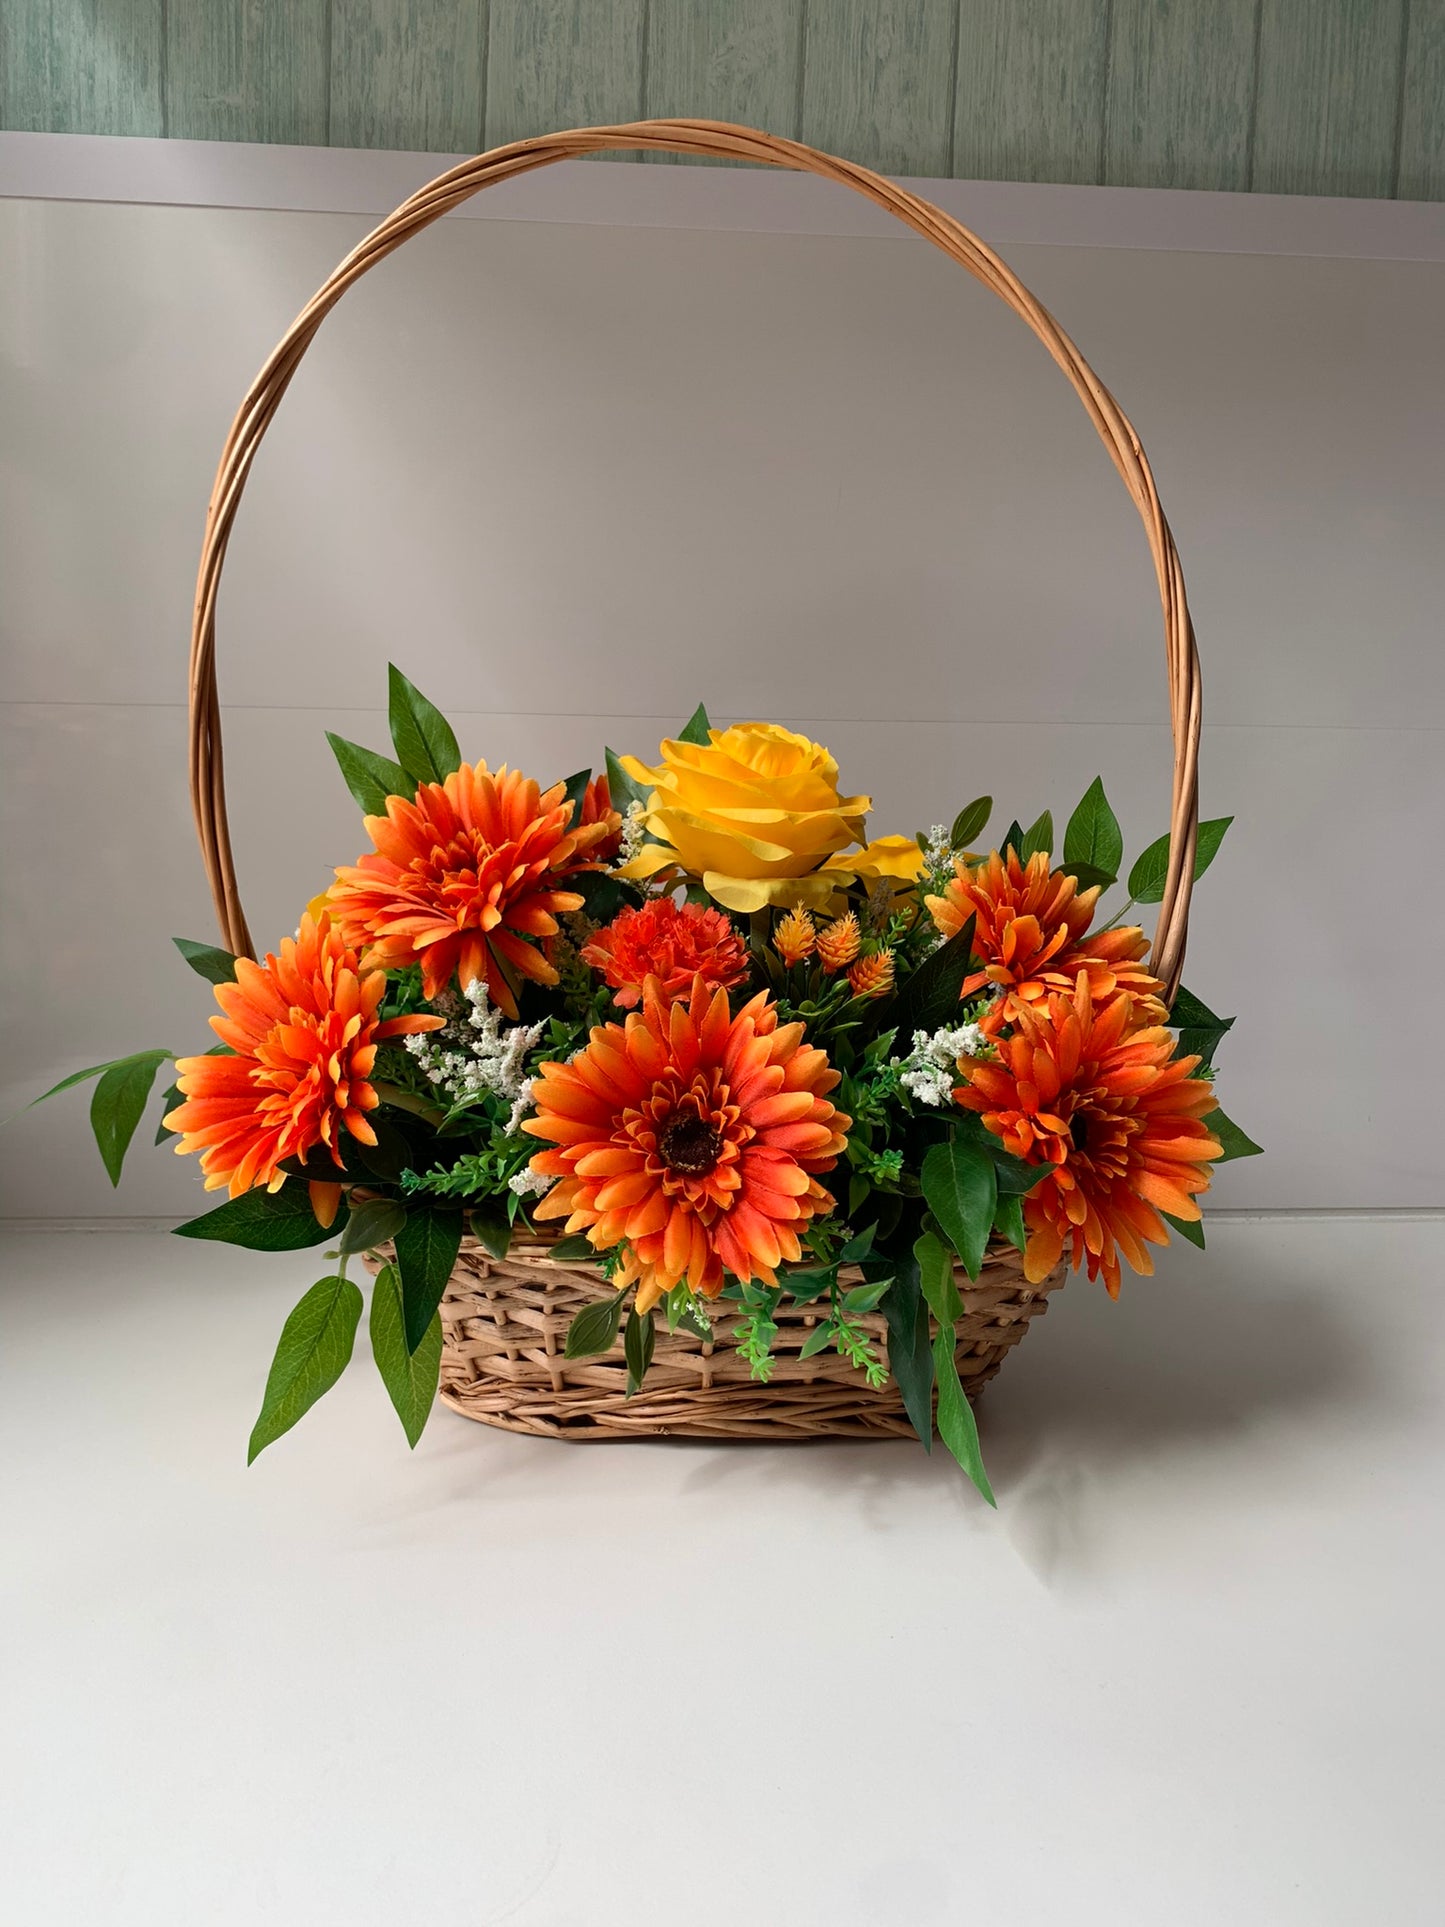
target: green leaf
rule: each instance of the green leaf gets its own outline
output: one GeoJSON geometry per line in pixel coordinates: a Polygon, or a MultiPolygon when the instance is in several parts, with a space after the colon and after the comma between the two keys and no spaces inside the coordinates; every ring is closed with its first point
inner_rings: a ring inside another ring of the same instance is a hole
{"type": "Polygon", "coordinates": [[[423,1341],[455,1266],[462,1233],[462,1212],[418,1208],[415,1199],[403,1225],[395,1234],[396,1259],[403,1299],[405,1336],[408,1350],[414,1352],[423,1341]]]}
{"type": "Polygon", "coordinates": [[[1051,853],[1054,841],[1054,829],[1051,811],[1045,810],[1023,836],[1022,844],[1018,848],[1019,859],[1024,862],[1037,853],[1051,853]]]}
{"type": "Polygon", "coordinates": [[[1168,1021],[1178,1030],[1177,1056],[1197,1055],[1205,1066],[1212,1064],[1218,1045],[1233,1026],[1235,1018],[1219,1018],[1198,998],[1181,985],[1168,1021]]]}
{"type": "Polygon", "coordinates": [[[492,1258],[500,1261],[506,1257],[510,1244],[512,1226],[501,1201],[489,1201],[471,1208],[468,1217],[472,1234],[492,1258]]]}
{"type": "Polygon", "coordinates": [[[1022,1201],[1018,1194],[1001,1194],[994,1213],[993,1229],[1022,1253],[1028,1236],[1022,1208],[1022,1201]]]}
{"type": "Polygon", "coordinates": [[[599,1256],[598,1251],[585,1236],[576,1235],[559,1240],[546,1254],[550,1259],[561,1262],[574,1262],[584,1260],[596,1261],[599,1256]]]}
{"type": "Polygon", "coordinates": [[[332,1227],[322,1227],[316,1219],[304,1184],[287,1183],[274,1194],[261,1188],[248,1191],[200,1217],[175,1228],[178,1236],[231,1243],[249,1249],[273,1252],[299,1250],[322,1243],[345,1227],[347,1207],[344,1200],[332,1227]]]}
{"type": "Polygon", "coordinates": [[[859,1263],[871,1251],[876,1234],[876,1226],[870,1224],[846,1243],[838,1253],[838,1263],[859,1263]]]}
{"type": "Polygon", "coordinates": [[[1186,1221],[1166,1212],[1161,1212],[1161,1216],[1180,1236],[1201,1250],[1205,1249],[1205,1237],[1202,1221],[1186,1221]]]}
{"type": "Polygon", "coordinates": [[[624,1353],[628,1376],[626,1395],[629,1399],[640,1389],[653,1356],[655,1344],[655,1324],[652,1310],[640,1314],[634,1307],[629,1314],[624,1335],[624,1353]]]}
{"type": "Polygon", "coordinates": [[[924,1197],[972,1280],[978,1277],[990,1235],[997,1198],[997,1180],[994,1163],[986,1153],[960,1138],[933,1145],[924,1157],[920,1175],[924,1197]]]}
{"type": "Polygon", "coordinates": [[[233,954],[221,948],[182,938],[172,938],[173,943],[190,967],[213,985],[234,982],[237,959],[233,954]]]}
{"type": "Polygon", "coordinates": [[[630,804],[635,801],[645,803],[650,792],[639,787],[623,767],[616,753],[607,747],[605,755],[610,797],[613,806],[625,815],[630,804]]]}
{"type": "Polygon", "coordinates": [[[931,1349],[928,1308],[922,1294],[917,1261],[911,1250],[887,1260],[871,1260],[865,1271],[875,1264],[890,1263],[897,1273],[880,1306],[889,1328],[889,1364],[910,1421],[926,1452],[932,1452],[934,1361],[931,1349]]]}
{"type": "Polygon", "coordinates": [[[938,1322],[951,1328],[963,1309],[953,1276],[952,1253],[932,1231],[924,1231],[914,1244],[914,1255],[918,1263],[920,1286],[929,1310],[938,1322]]]}
{"type": "Polygon", "coordinates": [[[1103,889],[1113,884],[1117,879],[1115,875],[1086,863],[1071,863],[1066,861],[1058,866],[1060,872],[1073,877],[1081,891],[1096,887],[1103,889]]]}
{"type": "Polygon", "coordinates": [[[933,1031],[956,1017],[964,981],[969,975],[976,918],[971,914],[962,927],[945,943],[928,954],[916,970],[906,979],[888,1016],[902,1038],[910,1044],[915,1030],[933,1031]]]}
{"type": "Polygon", "coordinates": [[[1011,847],[1020,854],[1024,839],[1024,833],[1017,819],[1014,818],[1005,834],[1003,842],[1000,847],[1000,854],[1005,853],[1011,847]]]}
{"type": "Polygon", "coordinates": [[[90,1119],[94,1135],[113,1187],[119,1183],[124,1157],[149,1098],[159,1067],[171,1059],[170,1051],[156,1050],[138,1053],[104,1069],[91,1100],[90,1119]]]}
{"type": "Polygon", "coordinates": [[[1124,855],[1123,835],[1115,814],[1107,799],[1101,778],[1096,778],[1070,818],[1065,830],[1063,851],[1065,864],[1072,870],[1074,865],[1087,866],[1112,882],[1117,877],[1124,855]]]}
{"type": "Polygon", "coordinates": [[[592,773],[590,769],[583,769],[565,779],[564,789],[566,798],[573,806],[573,812],[570,821],[574,827],[580,823],[583,802],[592,773]]]}
{"type": "Polygon", "coordinates": [[[710,721],[704,705],[700,704],[679,733],[677,740],[695,745],[707,745],[710,739],[710,721]]]}
{"type": "Polygon", "coordinates": [[[404,1429],[410,1447],[414,1449],[424,1429],[437,1392],[443,1339],[439,1313],[434,1315],[421,1342],[414,1352],[407,1351],[402,1293],[395,1267],[388,1264],[378,1274],[373,1288],[369,1328],[373,1354],[383,1382],[404,1429]]]}
{"type": "Polygon", "coordinates": [[[938,1385],[937,1416],[938,1429],[943,1442],[986,1501],[995,1508],[997,1504],[983,1464],[975,1416],[961,1385],[955,1357],[955,1336],[951,1326],[938,1330],[933,1346],[933,1360],[938,1385]]]}
{"type": "Polygon", "coordinates": [[[832,1338],[834,1329],[832,1318],[825,1318],[812,1328],[804,1340],[798,1354],[799,1359],[806,1359],[815,1355],[826,1347],[832,1338]]]}
{"type": "Polygon", "coordinates": [[[374,1198],[352,1206],[348,1221],[339,1241],[339,1248],[343,1255],[370,1250],[398,1236],[407,1221],[407,1211],[398,1201],[385,1198],[374,1198]]]}
{"type": "MultiPolygon", "coordinates": [[[[130,1058],[115,1060],[108,1060],[104,1063],[72,1073],[31,1101],[25,1108],[31,1108],[49,1098],[120,1065],[131,1062],[130,1058]]],[[[161,1058],[169,1057],[172,1053],[162,1052],[161,1058]]]]}
{"type": "Polygon", "coordinates": [[[853,1288],[845,1293],[842,1300],[844,1310],[850,1314],[862,1314],[874,1311],[893,1282],[891,1275],[853,1288]]]}
{"type": "MultiPolygon", "coordinates": [[[[1149,846],[1136,861],[1130,872],[1127,886],[1131,897],[1137,904],[1161,902],[1167,877],[1171,837],[1167,833],[1149,846]]],[[[1198,827],[1194,875],[1197,880],[1207,870],[1233,820],[1233,816],[1201,822],[1198,827]]]]}
{"type": "Polygon", "coordinates": [[[368,1119],[376,1140],[371,1146],[355,1140],[346,1147],[371,1176],[385,1182],[398,1182],[402,1173],[413,1161],[413,1147],[406,1133],[395,1120],[398,1114],[383,1107],[370,1112],[368,1119]]]}
{"type": "Polygon", "coordinates": [[[442,714],[393,664],[388,666],[389,724],[396,755],[403,768],[419,782],[439,783],[461,765],[460,751],[454,733],[442,714]]]}
{"type": "Polygon", "coordinates": [[[781,1281],[796,1303],[811,1303],[833,1286],[837,1277],[836,1266],[818,1270],[783,1271],[781,1281]]]}
{"type": "Polygon", "coordinates": [[[993,800],[990,795],[976,799],[959,812],[950,830],[950,846],[956,850],[965,850],[986,826],[993,810],[993,800]]]}
{"type": "Polygon", "coordinates": [[[364,814],[380,816],[385,814],[387,799],[394,794],[413,801],[417,784],[398,764],[375,752],[328,731],[327,739],[352,797],[364,814]]]}
{"type": "Polygon", "coordinates": [[[250,1437],[247,1462],[252,1463],[261,1451],[293,1426],[316,1401],[339,1379],[350,1359],[363,1302],[358,1286],[339,1275],[321,1279],[302,1297],[285,1322],[266,1383],[262,1407],[250,1437]]]}
{"type": "Polygon", "coordinates": [[[1221,1163],[1239,1158],[1262,1154],[1264,1148],[1253,1141],[1220,1108],[1206,1114],[1202,1121],[1211,1135],[1218,1139],[1222,1147],[1222,1155],[1214,1162],[1221,1163]]]}
{"type": "Polygon", "coordinates": [[[608,1298],[588,1305],[574,1317],[569,1327],[564,1348],[564,1356],[569,1359],[591,1356],[607,1352],[615,1342],[626,1295],[624,1290],[614,1290],[608,1298]]]}

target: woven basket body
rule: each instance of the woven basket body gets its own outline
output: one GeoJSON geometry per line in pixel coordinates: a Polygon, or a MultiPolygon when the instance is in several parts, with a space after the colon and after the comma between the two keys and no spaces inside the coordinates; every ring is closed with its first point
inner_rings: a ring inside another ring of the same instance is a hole
{"type": "MultiPolygon", "coordinates": [[[[440,1308],[444,1338],[440,1383],[442,1400],[466,1417],[514,1431],[581,1442],[644,1436],[706,1437],[791,1442],[823,1437],[902,1438],[914,1435],[895,1383],[873,1391],[859,1371],[829,1348],[804,1360],[797,1355],[828,1303],[778,1305],[771,1378],[759,1384],[736,1348],[737,1310],[724,1298],[708,1307],[713,1335],[707,1339],[658,1323],[655,1354],[640,1391],[629,1400],[621,1340],[606,1354],[574,1360],[564,1357],[567,1329],[577,1313],[609,1290],[594,1264],[553,1260],[552,1237],[528,1234],[515,1238],[505,1260],[494,1259],[477,1241],[466,1238],[440,1308]]],[[[963,1388],[974,1401],[1064,1279],[1062,1268],[1036,1287],[1025,1282],[1018,1252],[997,1242],[990,1247],[977,1282],[954,1268],[964,1313],[958,1322],[957,1363],[963,1388]]],[[[875,1312],[857,1318],[883,1356],[888,1354],[885,1318],[875,1312]]],[[[846,1288],[862,1275],[845,1267],[840,1278],[846,1288]]]]}

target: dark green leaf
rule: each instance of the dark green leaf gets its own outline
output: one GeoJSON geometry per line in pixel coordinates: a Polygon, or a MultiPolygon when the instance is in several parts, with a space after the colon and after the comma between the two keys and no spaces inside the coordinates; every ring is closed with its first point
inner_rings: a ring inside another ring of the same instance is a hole
{"type": "Polygon", "coordinates": [[[856,1215],[871,1194],[872,1188],[870,1180],[856,1171],[850,1176],[847,1200],[847,1211],[850,1218],[856,1215]]]}
{"type": "Polygon", "coordinates": [[[914,1254],[918,1264],[921,1290],[930,1311],[939,1324],[951,1330],[963,1307],[954,1280],[952,1254],[939,1238],[930,1231],[925,1231],[914,1244],[914,1254]]]}
{"type": "Polygon", "coordinates": [[[585,1236],[575,1235],[558,1240],[546,1254],[550,1259],[561,1262],[575,1262],[583,1260],[597,1261],[599,1253],[585,1236]]]}
{"type": "Polygon", "coordinates": [[[408,1351],[417,1350],[438,1307],[456,1262],[462,1233],[461,1211],[419,1208],[414,1199],[404,1224],[395,1235],[396,1260],[403,1299],[405,1335],[408,1351]]]}
{"type": "MultiPolygon", "coordinates": [[[[120,1065],[131,1062],[130,1057],[107,1062],[72,1073],[31,1101],[26,1108],[30,1108],[64,1091],[120,1065]]],[[[163,1058],[170,1056],[170,1052],[163,1052],[159,1054],[163,1058]]]]}
{"type": "Polygon", "coordinates": [[[1087,866],[1101,877],[1111,881],[1117,876],[1123,860],[1124,846],[1122,832],[1114,812],[1107,799],[1101,778],[1096,778],[1070,818],[1065,831],[1063,851],[1066,867],[1087,866]]]}
{"type": "Polygon", "coordinates": [[[468,1215],[472,1234],[494,1260],[505,1259],[510,1243],[512,1227],[504,1205],[499,1201],[489,1201],[484,1204],[473,1206],[468,1215]]]}
{"type": "Polygon", "coordinates": [[[990,1234],[997,1197],[997,1180],[994,1163],[987,1154],[959,1137],[930,1147],[924,1158],[920,1174],[924,1197],[971,1278],[978,1278],[990,1234]]]}
{"type": "Polygon", "coordinates": [[[161,1102],[161,1120],[158,1124],[154,1144],[157,1146],[179,1135],[165,1125],[164,1119],[184,1101],[184,1095],[178,1083],[171,1085],[163,1095],[161,1102]]]}
{"type": "Polygon", "coordinates": [[[567,880],[567,888],[576,890],[582,897],[586,914],[598,923],[608,923],[625,904],[637,902],[635,890],[630,890],[626,883],[613,874],[603,871],[582,871],[569,876],[567,880]]]}
{"type": "Polygon", "coordinates": [[[858,1263],[869,1253],[872,1248],[876,1234],[876,1226],[870,1224],[846,1243],[838,1253],[838,1263],[858,1263]]]}
{"type": "Polygon", "coordinates": [[[124,1157],[148,1100],[160,1066],[171,1059],[170,1051],[158,1050],[138,1053],[115,1063],[105,1069],[94,1091],[90,1109],[90,1119],[94,1136],[113,1186],[119,1183],[124,1157]]]}
{"type": "Polygon", "coordinates": [[[679,733],[677,740],[694,745],[705,745],[709,743],[711,724],[704,705],[700,704],[679,733]]]}
{"type": "Polygon", "coordinates": [[[390,731],[399,764],[419,782],[439,783],[458,768],[462,757],[454,734],[442,714],[393,664],[388,666],[390,731]]]}
{"type": "Polygon", "coordinates": [[[891,1276],[854,1287],[845,1293],[842,1300],[844,1311],[853,1315],[868,1313],[876,1309],[893,1281],[891,1276]]]}
{"type": "Polygon", "coordinates": [[[1024,840],[1024,833],[1017,819],[1014,819],[1007,830],[999,853],[1005,853],[1011,847],[1020,854],[1024,840]]]}
{"type": "Polygon", "coordinates": [[[345,1227],[347,1206],[343,1200],[337,1220],[329,1227],[322,1227],[316,1220],[305,1185],[288,1183],[273,1194],[262,1188],[249,1191],[200,1217],[175,1228],[176,1235],[230,1243],[250,1249],[274,1252],[298,1250],[322,1243],[345,1227]]]}
{"type": "Polygon", "coordinates": [[[625,815],[631,803],[635,801],[645,803],[649,792],[639,786],[628,774],[614,751],[608,747],[605,752],[610,797],[613,806],[625,815]]]}
{"type": "Polygon", "coordinates": [[[971,915],[955,935],[928,955],[902,985],[889,1016],[900,1037],[910,1044],[915,1030],[933,1031],[956,1018],[964,981],[969,974],[976,918],[971,915]]]}
{"type": "Polygon", "coordinates": [[[1022,844],[1018,848],[1019,858],[1024,862],[1037,853],[1051,853],[1054,841],[1054,830],[1052,814],[1046,809],[1023,836],[1022,844]]]}
{"type": "MultiPolygon", "coordinates": [[[[1167,833],[1149,846],[1136,861],[1130,872],[1127,886],[1131,897],[1137,904],[1161,902],[1166,884],[1171,840],[1167,833]]],[[[1234,818],[1227,818],[1202,821],[1198,827],[1194,875],[1196,879],[1206,872],[1234,818]]]]}
{"type": "Polygon", "coordinates": [[[1001,1194],[994,1215],[994,1230],[1022,1253],[1026,1244],[1027,1234],[1021,1199],[1017,1194],[1001,1194]]]}
{"type": "Polygon", "coordinates": [[[413,1148],[406,1133],[396,1121],[396,1115],[383,1107],[371,1112],[368,1119],[376,1139],[374,1145],[365,1145],[355,1141],[347,1147],[371,1176],[386,1182],[396,1182],[402,1173],[413,1161],[413,1148]]]}
{"type": "Polygon", "coordinates": [[[959,812],[950,831],[950,844],[956,850],[965,851],[986,826],[992,812],[993,800],[990,795],[976,799],[959,812]]]}
{"type": "Polygon", "coordinates": [[[407,1350],[401,1285],[394,1266],[386,1264],[378,1274],[373,1287],[369,1328],[372,1350],[381,1377],[402,1424],[410,1447],[415,1448],[425,1426],[437,1392],[443,1337],[439,1314],[435,1314],[419,1346],[412,1353],[407,1350]]]}
{"type": "Polygon", "coordinates": [[[1212,1064],[1219,1044],[1235,1022],[1235,1018],[1220,1018],[1185,988],[1181,987],[1176,996],[1169,1020],[1179,1033],[1176,1056],[1198,1056],[1205,1067],[1212,1064]]]}
{"type": "Polygon", "coordinates": [[[837,1278],[836,1267],[817,1270],[783,1271],[780,1279],[797,1304],[813,1302],[826,1291],[830,1290],[837,1278]]]}
{"type": "Polygon", "coordinates": [[[1217,1109],[1205,1115],[1202,1121],[1210,1133],[1222,1144],[1222,1155],[1216,1162],[1220,1163],[1239,1158],[1262,1154],[1263,1147],[1255,1143],[1221,1110],[1217,1109]]]}
{"type": "Polygon", "coordinates": [[[407,1211],[398,1201],[385,1198],[375,1198],[353,1205],[346,1226],[339,1239],[339,1249],[344,1254],[368,1251],[398,1236],[407,1222],[407,1211]]]}
{"type": "Polygon", "coordinates": [[[232,953],[217,947],[182,938],[172,938],[173,943],[191,968],[213,985],[234,982],[237,959],[232,953]]]}
{"type": "Polygon", "coordinates": [[[1074,877],[1081,891],[1095,887],[1106,888],[1116,881],[1115,875],[1086,863],[1073,863],[1066,861],[1059,866],[1060,872],[1074,877]]]}
{"type": "Polygon", "coordinates": [[[640,1389],[653,1356],[655,1344],[655,1324],[652,1310],[642,1315],[634,1307],[629,1313],[624,1336],[624,1353],[628,1376],[626,1396],[630,1398],[640,1389]]]}
{"type": "Polygon", "coordinates": [[[250,1437],[247,1463],[252,1463],[261,1451],[290,1428],[340,1377],[350,1359],[363,1302],[357,1286],[339,1275],[320,1280],[302,1297],[285,1322],[267,1381],[261,1410],[250,1437]]]}
{"type": "Polygon", "coordinates": [[[975,1416],[961,1385],[955,1357],[955,1335],[951,1326],[939,1329],[933,1344],[933,1357],[938,1386],[937,1417],[939,1434],[946,1446],[986,1501],[996,1508],[996,1501],[983,1464],[975,1416]]]}
{"type": "Polygon", "coordinates": [[[831,1318],[825,1318],[811,1329],[804,1340],[798,1354],[799,1359],[806,1359],[815,1355],[827,1346],[833,1335],[833,1322],[831,1318]]]}
{"type": "Polygon", "coordinates": [[[1202,1221],[1186,1221],[1166,1212],[1162,1212],[1161,1216],[1180,1236],[1201,1250],[1205,1249],[1205,1237],[1202,1221]]]}
{"type": "Polygon", "coordinates": [[[573,806],[573,813],[570,822],[575,827],[580,823],[583,801],[592,773],[590,769],[584,769],[567,778],[564,785],[566,798],[573,806]]]}
{"type": "Polygon", "coordinates": [[[896,1275],[880,1306],[889,1328],[889,1365],[909,1418],[925,1450],[931,1452],[933,1435],[933,1404],[934,1360],[931,1348],[928,1308],[922,1294],[916,1258],[910,1252],[895,1262],[896,1275]]]}
{"type": "Polygon", "coordinates": [[[615,1342],[622,1310],[626,1297],[625,1291],[616,1290],[606,1299],[588,1305],[574,1317],[569,1327],[563,1354],[568,1360],[607,1352],[615,1342]]]}
{"type": "Polygon", "coordinates": [[[417,784],[398,764],[379,754],[328,731],[327,738],[352,798],[365,815],[385,815],[387,799],[394,794],[413,801],[417,784]]]}

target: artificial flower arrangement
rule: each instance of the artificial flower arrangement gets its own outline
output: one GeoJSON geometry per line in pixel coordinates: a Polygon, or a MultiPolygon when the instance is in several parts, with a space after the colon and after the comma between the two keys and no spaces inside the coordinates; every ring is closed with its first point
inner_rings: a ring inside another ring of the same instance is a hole
{"type": "MultiPolygon", "coordinates": [[[[1258,1150],[1217,1106],[1212,1060],[1230,1024],[1184,990],[1167,1009],[1128,911],[1163,896],[1168,837],[1137,858],[1120,912],[1095,928],[1098,901],[1123,870],[1124,838],[1099,780],[1069,818],[1057,859],[1051,814],[986,838],[993,802],[983,797],[925,835],[865,840],[869,797],[841,795],[835,759],[809,739],[771,722],[714,729],[701,707],[653,765],[607,750],[605,767],[543,786],[515,770],[466,763],[444,717],[394,668],[389,683],[394,760],[330,735],[371,847],[306,909],[297,932],[261,963],[177,938],[187,962],[217,987],[211,1051],[179,1058],[157,1139],[198,1157],[206,1188],[229,1196],[179,1234],[277,1252],[333,1242],[332,1267],[286,1319],[249,1447],[252,1460],[332,1386],[349,1361],[364,1302],[347,1262],[372,1253],[371,1344],[383,1381],[414,1446],[436,1395],[444,1339],[439,1310],[466,1229],[498,1258],[520,1228],[560,1232],[556,1258],[595,1260],[600,1296],[571,1323],[567,1357],[625,1348],[630,1392],[646,1379],[657,1321],[706,1334],[715,1300],[733,1300],[752,1377],[769,1380],[778,1305],[790,1297],[819,1307],[803,1353],[831,1347],[880,1389],[891,1373],[925,1446],[935,1431],[988,1497],[974,1419],[954,1364],[955,1266],[974,1280],[992,1243],[1014,1246],[1033,1285],[1067,1263],[1119,1293],[1122,1262],[1143,1273],[1171,1229],[1202,1246],[1199,1202],[1217,1162],[1258,1150]],[[864,1327],[875,1309],[886,1317],[887,1357],[864,1327]]],[[[54,1090],[96,1077],[91,1123],[113,1183],[169,1051],[151,1050],[73,1074],[54,1090]]],[[[1195,874],[1211,862],[1230,818],[1199,825],[1195,874]]]]}

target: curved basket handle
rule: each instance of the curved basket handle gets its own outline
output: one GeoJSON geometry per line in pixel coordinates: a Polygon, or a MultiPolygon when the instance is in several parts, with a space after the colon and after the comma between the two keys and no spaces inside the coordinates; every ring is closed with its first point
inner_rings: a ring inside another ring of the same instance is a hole
{"type": "Polygon", "coordinates": [[[295,371],[328,313],[350,286],[402,243],[486,186],[559,161],[603,150],[651,150],[736,159],[810,173],[854,190],[889,212],[970,272],[1027,324],[1074,387],[1140,514],[1154,562],[1163,610],[1174,754],[1168,871],[1154,936],[1152,966],[1172,999],[1182,971],[1197,829],[1197,761],[1201,714],[1200,672],[1181,566],[1144,451],[1130,423],[1064,331],[991,250],[953,218],[882,176],[794,141],[725,123],[666,119],[561,132],[500,147],[456,166],[416,192],[348,255],[298,316],[250,388],[227,436],[211,497],[198,575],[190,656],[189,761],[192,806],[221,934],[232,952],[250,955],[252,948],[236,882],[224,790],[221,720],[215,669],[215,605],[231,529],[258,448],[295,371]]]}

